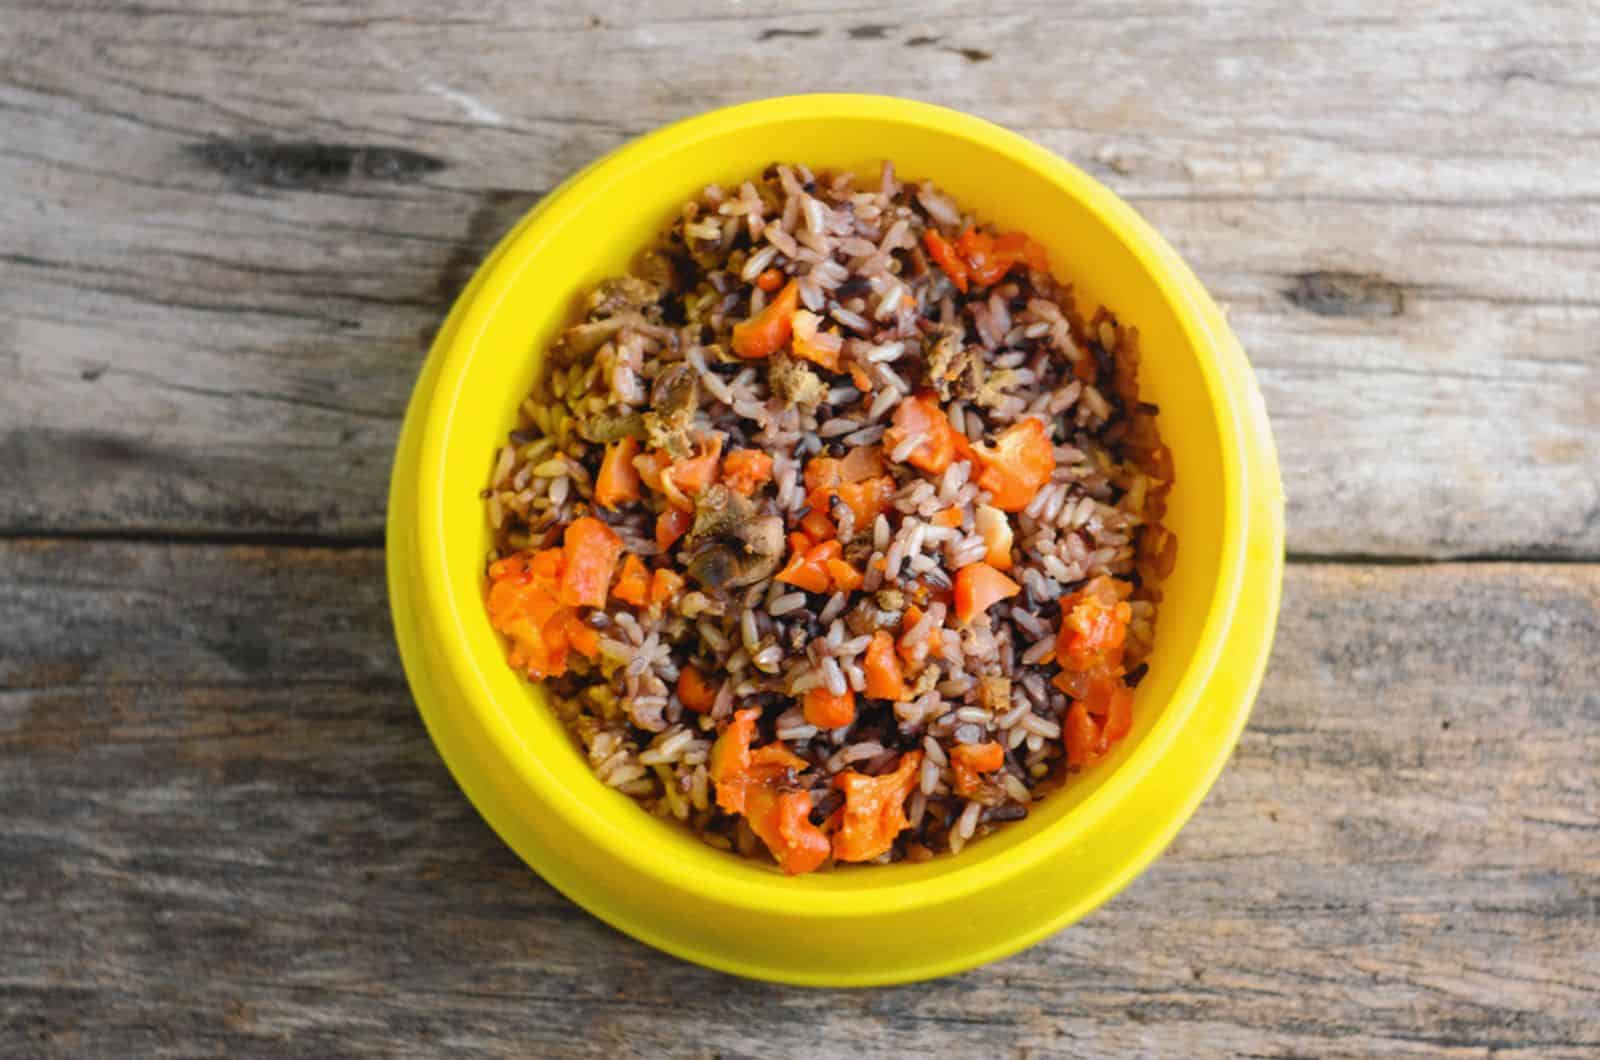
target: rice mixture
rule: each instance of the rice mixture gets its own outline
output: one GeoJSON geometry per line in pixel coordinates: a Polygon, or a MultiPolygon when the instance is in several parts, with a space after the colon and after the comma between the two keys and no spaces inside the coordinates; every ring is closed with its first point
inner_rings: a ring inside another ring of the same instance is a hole
{"type": "Polygon", "coordinates": [[[601,282],[557,343],[484,492],[497,546],[488,566],[490,619],[506,637],[511,665],[545,684],[601,781],[690,826],[708,842],[803,874],[833,862],[921,861],[1016,819],[1068,774],[1097,761],[1130,731],[1133,693],[1151,646],[1159,579],[1172,570],[1177,541],[1160,523],[1173,473],[1151,406],[1137,400],[1138,334],[1102,308],[1085,320],[1031,238],[986,227],[928,183],[899,182],[888,163],[875,183],[780,164],[731,191],[713,186],[689,204],[631,274],[601,282]]]}

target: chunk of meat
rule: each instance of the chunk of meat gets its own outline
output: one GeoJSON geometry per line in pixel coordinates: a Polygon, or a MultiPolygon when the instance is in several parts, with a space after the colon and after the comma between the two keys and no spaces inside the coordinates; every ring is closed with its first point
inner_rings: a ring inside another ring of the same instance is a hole
{"type": "Polygon", "coordinates": [[[768,379],[772,394],[788,407],[814,408],[824,400],[828,392],[828,385],[808,366],[779,352],[769,360],[768,379]]]}
{"type": "Polygon", "coordinates": [[[657,286],[644,279],[629,274],[605,279],[585,299],[585,313],[592,321],[634,311],[648,316],[656,307],[662,293],[657,286]]]}
{"type": "Polygon", "coordinates": [[[698,376],[693,367],[685,362],[678,362],[663,369],[654,382],[651,393],[651,408],[642,415],[642,422],[648,447],[665,452],[676,461],[690,458],[694,448],[690,432],[698,398],[698,376]]]}

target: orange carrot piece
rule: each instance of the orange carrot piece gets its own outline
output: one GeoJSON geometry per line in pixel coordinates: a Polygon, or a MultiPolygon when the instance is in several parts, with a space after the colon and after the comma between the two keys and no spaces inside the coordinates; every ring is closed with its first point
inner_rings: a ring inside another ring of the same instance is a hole
{"type": "Polygon", "coordinates": [[[665,551],[683,537],[692,524],[692,514],[670,506],[658,516],[655,528],[655,540],[659,548],[665,551]]]}
{"type": "Polygon", "coordinates": [[[750,745],[755,734],[756,724],[762,713],[759,708],[748,708],[734,712],[732,720],[714,742],[709,758],[709,775],[716,787],[716,803],[726,813],[743,813],[745,806],[745,792],[743,784],[737,781],[749,772],[751,754],[750,745]]]}
{"type": "Polygon", "coordinates": [[[930,228],[924,233],[923,242],[930,258],[951,280],[960,292],[965,293],[968,287],[968,271],[966,263],[959,257],[955,249],[939,231],[930,228]]]}
{"type": "MultiPolygon", "coordinates": [[[[916,645],[911,636],[912,632],[925,616],[925,611],[913,603],[906,610],[902,619],[902,633],[897,642],[897,653],[909,664],[915,663],[917,657],[916,645]]],[[[943,643],[942,633],[938,627],[933,627],[927,635],[923,653],[923,659],[937,656],[942,653],[943,643]]]]}
{"type": "Polygon", "coordinates": [[[607,448],[595,485],[594,497],[597,503],[606,508],[613,510],[622,504],[640,500],[640,475],[633,462],[639,451],[639,441],[631,436],[625,436],[607,448]]]}
{"type": "Polygon", "coordinates": [[[795,356],[812,362],[830,372],[838,372],[840,350],[830,348],[815,341],[821,332],[821,318],[807,310],[801,309],[794,312],[791,347],[795,356]]]}
{"type": "Polygon", "coordinates": [[[731,342],[735,353],[743,359],[765,359],[780,349],[790,340],[793,326],[793,317],[799,305],[799,294],[797,281],[791,279],[781,292],[757,314],[734,327],[731,342]]]}
{"type": "Polygon", "coordinates": [[[966,624],[994,604],[1019,593],[1022,589],[1017,583],[986,563],[980,562],[963,568],[956,573],[954,594],[955,614],[959,622],[966,624]]]}
{"type": "Polygon", "coordinates": [[[954,461],[956,454],[956,434],[933,392],[927,391],[901,400],[892,418],[892,425],[884,434],[884,451],[892,454],[906,441],[915,437],[921,437],[907,456],[906,461],[931,474],[941,474],[954,461]]]}
{"type": "Polygon", "coordinates": [[[777,290],[784,282],[783,278],[784,274],[777,267],[771,267],[759,274],[755,282],[762,291],[769,293],[777,290]]]}
{"type": "Polygon", "coordinates": [[[865,581],[863,575],[854,568],[841,559],[830,559],[824,562],[835,591],[850,592],[859,589],[865,581]]]}
{"type": "Polygon", "coordinates": [[[729,453],[723,462],[723,482],[731,489],[745,496],[749,496],[762,485],[771,480],[773,472],[773,458],[767,453],[751,449],[741,449],[729,453]]]}
{"type": "Polygon", "coordinates": [[[975,447],[976,458],[983,467],[976,481],[979,487],[990,491],[993,505],[1007,512],[1020,511],[1030,503],[1041,487],[1047,483],[1055,469],[1054,451],[1044,426],[1037,418],[1030,417],[1001,432],[993,446],[982,445],[975,447]]]}
{"type": "Polygon", "coordinates": [[[674,462],[663,474],[670,479],[673,485],[684,494],[696,495],[716,480],[722,445],[721,435],[711,435],[709,442],[700,442],[700,452],[694,457],[674,462]]]}
{"type": "Polygon", "coordinates": [[[682,592],[685,584],[684,578],[674,571],[666,568],[661,568],[656,570],[652,576],[648,597],[650,605],[659,606],[672,600],[682,592]]]}
{"type": "Polygon", "coordinates": [[[931,521],[934,525],[947,528],[955,528],[960,526],[962,521],[962,513],[959,508],[952,506],[937,513],[931,521]]]}
{"type": "Polygon", "coordinates": [[[676,687],[679,698],[685,708],[698,713],[708,713],[713,707],[717,692],[709,683],[699,669],[693,666],[684,666],[681,671],[676,687]]]}
{"type": "Polygon", "coordinates": [[[1132,589],[1128,583],[1102,575],[1094,579],[1077,592],[1064,597],[1061,602],[1062,620],[1056,643],[1056,657],[1063,669],[1084,672],[1099,668],[1115,668],[1120,666],[1127,628],[1132,612],[1131,606],[1124,599],[1132,589]]]}
{"type": "Polygon", "coordinates": [[[815,542],[831,539],[836,536],[836,528],[824,510],[813,508],[800,521],[801,529],[815,542]]]}
{"type": "Polygon", "coordinates": [[[559,602],[568,607],[587,606],[599,608],[604,606],[613,573],[622,550],[622,540],[606,524],[591,516],[584,516],[567,527],[563,540],[564,569],[561,576],[559,602]]]}
{"type": "Polygon", "coordinates": [[[896,654],[893,635],[884,630],[879,630],[874,633],[864,658],[865,690],[866,696],[899,702],[909,698],[909,690],[906,686],[896,654]]]}
{"type": "Polygon", "coordinates": [[[923,755],[919,750],[903,755],[897,768],[892,773],[870,778],[852,769],[835,776],[834,785],[843,791],[846,800],[838,813],[838,826],[833,837],[833,853],[836,860],[853,862],[870,861],[888,851],[899,833],[909,824],[904,811],[905,800],[918,782],[923,755]]]}
{"type": "Polygon", "coordinates": [[[834,729],[851,724],[856,717],[855,695],[848,687],[842,695],[833,695],[825,686],[819,686],[805,693],[802,703],[805,721],[822,729],[834,729]]]}
{"type": "Polygon", "coordinates": [[[964,744],[955,746],[950,753],[950,757],[956,792],[963,797],[971,797],[981,785],[981,773],[997,771],[1004,763],[1004,750],[997,741],[978,744],[964,744]]]}
{"type": "Polygon", "coordinates": [[[617,598],[634,606],[643,606],[647,603],[650,581],[650,572],[640,557],[630,553],[623,561],[621,572],[612,593],[617,598]]]}

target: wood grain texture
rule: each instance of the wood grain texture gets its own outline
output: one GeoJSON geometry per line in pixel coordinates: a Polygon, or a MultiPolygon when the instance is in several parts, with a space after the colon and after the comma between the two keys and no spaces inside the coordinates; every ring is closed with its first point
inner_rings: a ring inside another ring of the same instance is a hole
{"type": "Polygon", "coordinates": [[[1469,2],[1417,10],[1367,2],[1292,14],[1262,1],[1177,8],[1155,4],[798,4],[675,0],[640,15],[624,4],[366,2],[331,6],[212,0],[176,6],[0,0],[0,529],[16,532],[142,532],[377,540],[397,419],[428,340],[477,260],[544,189],[635,134],[708,107],[766,95],[826,89],[880,91],[944,102],[1016,128],[1088,169],[1138,206],[1182,250],[1229,311],[1261,377],[1284,459],[1292,551],[1307,555],[1600,557],[1600,27],[1589,4],[1469,2]]]}
{"type": "Polygon", "coordinates": [[[784,1055],[1065,1057],[1342,1056],[1583,1058],[1600,1051],[1600,820],[1600,568],[1571,565],[1292,566],[1273,665],[1252,722],[1221,782],[1167,855],[1109,906],[1023,955],[962,976],[912,987],[854,991],[800,990],[740,981],[680,963],[610,931],[543,885],[477,820],[433,752],[396,674],[377,551],[27,542],[0,544],[0,903],[0,1051],[33,1056],[475,1056],[767,1058],[784,1055]]]}

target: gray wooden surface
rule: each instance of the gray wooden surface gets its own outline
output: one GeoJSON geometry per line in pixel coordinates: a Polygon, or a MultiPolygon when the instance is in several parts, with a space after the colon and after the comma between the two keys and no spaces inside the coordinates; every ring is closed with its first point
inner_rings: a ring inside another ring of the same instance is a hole
{"type": "Polygon", "coordinates": [[[0,1056],[404,1055],[773,1057],[806,1055],[1575,1057],[1600,1055],[1600,180],[1600,20],[1592,4],[1323,4],[1311,15],[1264,4],[923,5],[665,2],[640,15],[623,4],[194,2],[170,5],[0,0],[0,1056]],[[1167,856],[1101,912],[1021,956],[936,984],[850,993],[745,983],[668,959],[598,924],[539,882],[476,819],[425,739],[392,650],[380,571],[384,486],[399,417],[429,339],[477,261],[542,191],[607,149],[668,120],[744,98],[823,89],[887,91],[953,105],[1018,129],[1072,159],[1136,204],[1186,255],[1228,310],[1260,374],[1285,466],[1292,554],[1277,650],[1257,711],[1224,778],[1167,856]]]}

